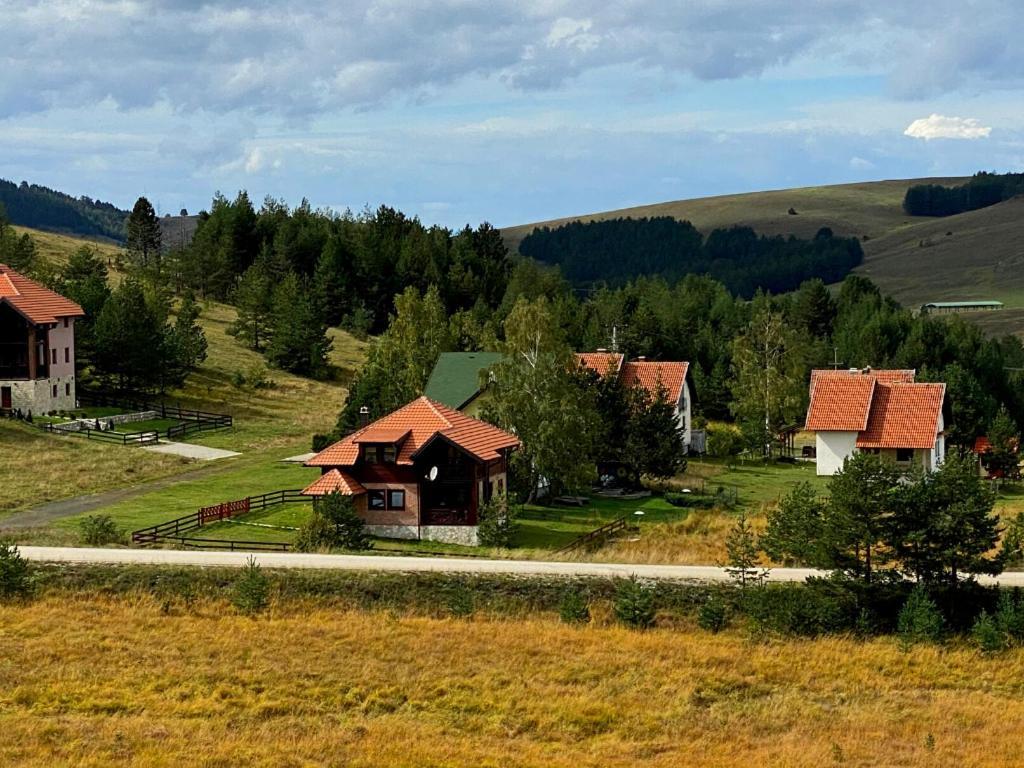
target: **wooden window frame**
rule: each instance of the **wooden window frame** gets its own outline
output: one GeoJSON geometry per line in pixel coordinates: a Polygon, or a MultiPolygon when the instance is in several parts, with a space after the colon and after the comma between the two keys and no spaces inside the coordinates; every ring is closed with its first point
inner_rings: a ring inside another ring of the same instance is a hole
{"type": "Polygon", "coordinates": [[[402,489],[387,489],[386,495],[387,507],[388,511],[404,511],[406,508],[406,491],[403,487],[402,489]],[[401,494],[401,505],[396,505],[392,503],[392,494],[401,494]]]}
{"type": "Polygon", "coordinates": [[[367,509],[370,511],[387,511],[387,489],[368,489],[367,494],[367,509]],[[379,497],[380,501],[380,506],[374,506],[374,499],[379,497]]]}

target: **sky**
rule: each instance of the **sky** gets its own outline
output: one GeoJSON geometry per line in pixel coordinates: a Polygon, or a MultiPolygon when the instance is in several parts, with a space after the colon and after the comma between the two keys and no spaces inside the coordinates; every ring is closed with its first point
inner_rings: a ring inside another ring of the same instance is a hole
{"type": "Polygon", "coordinates": [[[378,0],[238,2],[103,0],[0,1],[0,178],[28,181],[130,207],[139,195],[146,195],[162,213],[207,208],[214,192],[275,198],[343,210],[388,204],[428,222],[454,227],[486,221],[502,226],[670,200],[756,190],[880,179],[964,175],[980,170],[1024,171],[1024,58],[1018,54],[1024,2],[978,0],[688,0],[670,3],[651,0],[378,0]]]}

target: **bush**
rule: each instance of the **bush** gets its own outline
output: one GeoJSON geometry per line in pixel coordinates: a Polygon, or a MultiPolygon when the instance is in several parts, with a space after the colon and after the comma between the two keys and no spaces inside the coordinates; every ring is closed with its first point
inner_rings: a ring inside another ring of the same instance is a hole
{"type": "Polygon", "coordinates": [[[639,582],[634,576],[629,579],[621,581],[617,584],[614,602],[614,612],[616,617],[622,624],[637,629],[646,629],[652,627],[655,622],[655,590],[639,582]]]}
{"type": "Polygon", "coordinates": [[[582,589],[574,586],[569,588],[564,592],[559,605],[559,615],[562,622],[568,624],[584,624],[589,622],[591,618],[588,602],[582,589]]]}
{"type": "Polygon", "coordinates": [[[334,492],[320,498],[314,504],[313,513],[309,520],[300,530],[296,540],[296,547],[302,551],[311,551],[337,548],[355,550],[364,550],[372,548],[372,539],[366,531],[364,522],[358,515],[351,497],[334,492]]]}
{"type": "Polygon", "coordinates": [[[481,508],[479,513],[478,534],[479,545],[493,547],[508,548],[512,547],[516,528],[514,511],[506,495],[496,495],[481,508]]]}
{"type": "Polygon", "coordinates": [[[941,640],[944,626],[944,620],[935,603],[930,597],[922,585],[918,585],[911,593],[899,614],[897,625],[897,631],[903,644],[911,644],[921,642],[937,642],[941,640]]]}
{"type": "Polygon", "coordinates": [[[708,455],[715,458],[725,458],[738,455],[744,448],[744,439],[742,433],[735,426],[722,424],[709,424],[706,430],[706,442],[708,455]]]}
{"type": "Polygon", "coordinates": [[[91,515],[80,521],[80,532],[84,543],[91,546],[101,546],[118,542],[122,539],[122,533],[110,516],[105,514],[91,515]]]}
{"type": "Polygon", "coordinates": [[[248,615],[255,615],[264,611],[269,603],[269,581],[254,557],[250,556],[241,576],[235,581],[233,603],[241,613],[248,615]]]}
{"type": "Polygon", "coordinates": [[[716,506],[716,502],[715,498],[693,493],[681,493],[669,492],[664,495],[665,500],[670,504],[676,507],[694,509],[711,509],[716,506]]]}
{"type": "Polygon", "coordinates": [[[856,597],[843,585],[826,580],[810,581],[804,584],[778,584],[745,591],[742,600],[743,611],[754,623],[757,628],[788,634],[812,637],[824,634],[848,631],[855,626],[859,614],[856,597]]]}
{"type": "Polygon", "coordinates": [[[728,626],[728,615],[726,607],[720,597],[713,595],[701,605],[698,611],[697,622],[699,627],[705,630],[716,634],[728,626]]]}
{"type": "Polygon", "coordinates": [[[313,434],[311,450],[318,453],[324,450],[337,440],[333,435],[327,434],[318,434],[313,434]]]}
{"type": "Polygon", "coordinates": [[[998,628],[1007,638],[1015,643],[1019,643],[1024,640],[1024,610],[1021,605],[1019,589],[1012,592],[1003,590],[1000,594],[994,618],[998,628]]]}
{"type": "Polygon", "coordinates": [[[1006,635],[998,629],[997,622],[983,609],[975,622],[971,632],[971,638],[974,644],[982,651],[986,653],[995,653],[1006,649],[1007,645],[1006,635]]]}
{"type": "Polygon", "coordinates": [[[28,562],[21,556],[17,547],[12,543],[5,541],[0,541],[0,600],[10,600],[27,597],[31,591],[30,568],[28,562]]]}

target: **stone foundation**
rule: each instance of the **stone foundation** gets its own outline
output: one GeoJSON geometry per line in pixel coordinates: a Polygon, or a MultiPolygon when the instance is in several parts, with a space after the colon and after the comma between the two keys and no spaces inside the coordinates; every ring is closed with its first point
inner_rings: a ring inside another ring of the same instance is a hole
{"type": "Polygon", "coordinates": [[[11,388],[12,400],[11,407],[15,410],[19,409],[24,413],[31,411],[33,415],[45,415],[53,411],[71,411],[76,407],[75,382],[74,375],[44,379],[28,380],[0,381],[0,386],[11,388]],[[57,396],[53,395],[53,386],[57,387],[57,396]],[[70,386],[70,394],[66,393],[68,383],[70,386]]]}
{"type": "Polygon", "coordinates": [[[478,546],[478,526],[463,525],[461,526],[421,526],[421,539],[459,545],[472,546],[478,546]]]}
{"type": "Polygon", "coordinates": [[[478,526],[426,526],[404,525],[366,525],[366,531],[374,537],[413,540],[433,541],[468,546],[478,546],[478,526]]]}

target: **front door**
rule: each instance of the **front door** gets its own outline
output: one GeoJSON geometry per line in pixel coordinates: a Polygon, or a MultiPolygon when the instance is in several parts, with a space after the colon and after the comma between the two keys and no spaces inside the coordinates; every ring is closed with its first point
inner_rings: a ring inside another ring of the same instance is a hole
{"type": "Polygon", "coordinates": [[[0,409],[12,409],[12,388],[9,386],[0,387],[0,409]]]}

